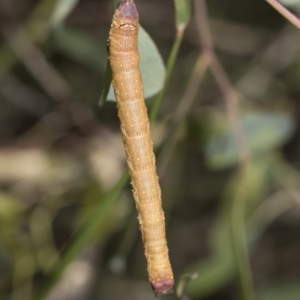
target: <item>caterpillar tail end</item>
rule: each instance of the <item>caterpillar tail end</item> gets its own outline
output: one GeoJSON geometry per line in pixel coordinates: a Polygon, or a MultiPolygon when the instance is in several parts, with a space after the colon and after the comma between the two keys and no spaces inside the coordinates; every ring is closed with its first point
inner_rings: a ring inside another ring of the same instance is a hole
{"type": "Polygon", "coordinates": [[[155,296],[158,297],[166,294],[173,293],[173,289],[174,281],[173,279],[164,279],[166,280],[155,281],[157,282],[152,282],[152,286],[155,296]]]}
{"type": "Polygon", "coordinates": [[[127,18],[138,18],[138,12],[136,8],[135,4],[133,0],[121,0],[118,5],[117,8],[120,17],[127,18]]]}

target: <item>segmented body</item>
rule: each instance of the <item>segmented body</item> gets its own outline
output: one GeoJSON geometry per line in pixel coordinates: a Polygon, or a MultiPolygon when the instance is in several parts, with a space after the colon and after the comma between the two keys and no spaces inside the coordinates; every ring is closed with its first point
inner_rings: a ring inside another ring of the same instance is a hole
{"type": "Polygon", "coordinates": [[[109,56],[112,72],[112,80],[115,93],[126,155],[131,178],[131,182],[133,189],[133,193],[138,213],[138,218],[143,239],[149,278],[156,295],[160,295],[172,292],[172,288],[174,281],[168,254],[168,250],[165,233],[165,227],[164,214],[162,208],[161,193],[156,168],[147,110],[144,99],[142,80],[141,74],[139,70],[139,55],[137,47],[138,39],[138,14],[135,6],[133,0],[124,0],[120,2],[113,19],[108,42],[109,56]]]}

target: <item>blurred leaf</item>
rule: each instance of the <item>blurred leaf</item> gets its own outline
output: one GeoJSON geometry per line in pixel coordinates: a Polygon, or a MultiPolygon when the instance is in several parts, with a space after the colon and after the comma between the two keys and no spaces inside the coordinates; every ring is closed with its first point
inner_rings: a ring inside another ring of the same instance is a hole
{"type": "Polygon", "coordinates": [[[111,83],[112,73],[111,67],[108,60],[107,59],[106,69],[104,75],[104,81],[98,103],[101,108],[106,102],[108,95],[108,94],[112,87],[111,83]]]}
{"type": "MultiPolygon", "coordinates": [[[[114,13],[114,12],[119,2],[120,2],[120,0],[115,0],[113,1],[113,13],[114,13]]],[[[113,14],[112,15],[113,15],[113,14]]]]}
{"type": "MultiPolygon", "coordinates": [[[[216,219],[216,223],[211,234],[210,246],[212,251],[212,256],[207,260],[194,263],[187,271],[198,273],[198,277],[189,283],[187,290],[192,299],[204,297],[215,291],[228,282],[233,277],[235,270],[235,260],[232,242],[231,223],[233,199],[238,189],[240,189],[239,173],[236,173],[228,182],[224,194],[220,211],[216,219]]],[[[272,161],[270,160],[254,160],[249,168],[243,183],[243,189],[247,191],[247,210],[246,215],[251,217],[254,210],[263,198],[268,187],[268,181],[267,172],[272,161]]],[[[263,230],[256,225],[260,222],[253,222],[248,217],[247,228],[248,243],[251,248],[259,236],[258,232],[261,234],[263,230]]]]}
{"type": "Polygon", "coordinates": [[[67,29],[63,28],[56,31],[53,37],[53,46],[56,50],[60,52],[91,69],[99,74],[103,74],[106,62],[107,53],[105,47],[99,43],[98,43],[91,37],[87,34],[73,29],[67,29]]]}
{"type": "MultiPolygon", "coordinates": [[[[138,47],[140,55],[140,70],[142,75],[144,88],[144,95],[145,99],[150,97],[158,93],[163,87],[165,76],[165,69],[163,61],[159,52],[155,44],[151,38],[145,30],[140,26],[138,41],[138,47]]],[[[112,86],[111,85],[107,100],[115,101],[115,99],[112,86]]]]}
{"type": "Polygon", "coordinates": [[[300,298],[300,289],[299,284],[298,282],[294,283],[284,283],[280,282],[273,285],[272,285],[258,289],[257,298],[257,300],[281,300],[285,299],[290,300],[299,300],[300,298]]]}
{"type": "Polygon", "coordinates": [[[191,0],[174,0],[175,7],[176,13],[176,26],[178,30],[184,30],[188,23],[189,23],[191,15],[191,0]]]}
{"type": "MultiPolygon", "coordinates": [[[[85,226],[89,221],[94,212],[95,208],[99,199],[103,198],[103,193],[99,187],[97,183],[92,182],[87,188],[86,192],[82,199],[82,206],[77,217],[76,223],[75,227],[79,229],[85,226]]],[[[108,212],[108,214],[104,217],[103,222],[103,226],[99,227],[95,236],[94,243],[98,242],[99,240],[103,240],[110,232],[111,234],[112,229],[116,227],[116,224],[119,224],[118,213],[118,208],[108,212]]],[[[124,207],[124,203],[120,204],[124,207]]]]}
{"type": "Polygon", "coordinates": [[[51,29],[51,18],[54,11],[59,0],[43,0],[38,3],[34,9],[32,13],[26,21],[25,27],[27,35],[30,37],[33,42],[43,42],[47,39],[51,29]]]}
{"type": "Polygon", "coordinates": [[[269,184],[269,180],[268,173],[270,168],[274,162],[273,156],[269,155],[271,156],[260,158],[253,158],[249,167],[246,181],[244,187],[247,192],[247,198],[246,217],[251,216],[253,212],[257,209],[258,205],[260,205],[263,198],[265,198],[267,189],[269,184]]]}
{"type": "MultiPolygon", "coordinates": [[[[219,216],[215,225],[215,227],[211,235],[210,245],[214,251],[223,254],[227,248],[223,246],[229,243],[230,235],[230,226],[231,212],[233,197],[240,184],[239,177],[239,173],[235,173],[229,180],[223,193],[222,205],[220,209],[219,216]]],[[[243,189],[247,191],[247,199],[246,201],[247,205],[246,216],[251,216],[252,214],[258,206],[265,195],[268,187],[268,178],[267,173],[271,164],[273,163],[273,159],[254,159],[249,167],[245,178],[243,182],[243,189]]]]}
{"type": "Polygon", "coordinates": [[[25,208],[25,206],[19,201],[15,198],[8,194],[4,193],[0,193],[0,223],[3,225],[4,222],[14,222],[14,220],[20,217],[20,215],[25,208]]]}
{"type": "Polygon", "coordinates": [[[60,278],[63,272],[70,263],[72,261],[73,261],[83,248],[92,238],[100,228],[104,228],[104,223],[107,218],[107,216],[111,210],[114,203],[122,190],[128,181],[129,176],[127,172],[124,172],[117,184],[114,187],[107,195],[101,197],[101,199],[98,199],[97,204],[92,212],[92,214],[80,232],[79,232],[74,240],[52,272],[49,278],[46,282],[40,289],[33,299],[38,300],[43,300],[50,291],[60,278]]]}
{"type": "Polygon", "coordinates": [[[226,283],[232,278],[233,270],[233,263],[234,265],[233,257],[229,256],[225,259],[219,256],[213,256],[212,258],[203,260],[204,262],[196,263],[189,269],[200,271],[198,278],[189,282],[187,289],[187,294],[193,299],[201,299],[212,293],[217,289],[226,283]]]}
{"type": "MultiPolygon", "coordinates": [[[[216,218],[217,222],[213,230],[211,243],[212,251],[211,258],[198,262],[196,262],[188,268],[187,272],[197,272],[199,277],[190,282],[187,289],[188,295],[195,299],[201,299],[216,291],[227,283],[234,275],[235,269],[234,258],[234,254],[230,240],[230,211],[232,190],[236,184],[236,178],[233,177],[228,184],[226,193],[220,213],[216,218]]],[[[271,197],[267,204],[264,202],[255,210],[247,220],[246,228],[248,244],[251,249],[267,227],[273,220],[292,207],[293,203],[292,200],[288,205],[285,197],[276,200],[271,197]]],[[[253,201],[252,197],[260,197],[253,202],[258,203],[258,199],[262,200],[269,186],[267,173],[263,175],[264,171],[268,172],[270,166],[277,162],[270,160],[264,166],[264,161],[255,161],[254,170],[248,173],[248,183],[244,186],[250,193],[248,202],[253,201]],[[261,184],[260,191],[251,192],[251,186],[259,185],[258,181],[262,179],[265,183],[261,184]],[[253,185],[253,177],[258,174],[257,183],[253,185]],[[261,163],[263,165],[260,176],[257,171],[261,163]]],[[[259,300],[277,299],[275,298],[265,298],[258,296],[259,300]]],[[[277,298],[280,299],[291,299],[288,297],[277,298]]]]}
{"type": "Polygon", "coordinates": [[[50,271],[55,264],[59,261],[59,254],[56,249],[55,244],[52,233],[52,222],[54,218],[49,210],[41,206],[37,206],[34,210],[31,215],[29,222],[30,227],[31,239],[32,243],[35,248],[35,253],[36,261],[41,269],[45,271],[50,271]]]}
{"type": "Polygon", "coordinates": [[[56,27],[65,20],[75,7],[78,4],[79,0],[59,0],[56,4],[56,6],[53,12],[53,14],[51,20],[51,25],[54,27],[56,27]]]}
{"type": "MultiPolygon", "coordinates": [[[[295,127],[294,121],[290,115],[282,113],[256,112],[248,112],[243,115],[241,119],[242,124],[246,136],[246,140],[252,154],[254,156],[273,150],[283,145],[289,138],[293,132],[295,127]]],[[[238,158],[236,146],[231,129],[229,125],[225,126],[222,124],[223,129],[218,134],[217,130],[212,134],[205,147],[205,154],[209,165],[213,168],[222,168],[232,166],[238,162],[238,158]]]]}
{"type": "Polygon", "coordinates": [[[170,79],[173,72],[174,67],[183,38],[183,34],[187,24],[189,22],[191,11],[191,0],[175,0],[176,18],[176,27],[177,31],[172,47],[171,51],[168,57],[167,64],[166,73],[162,88],[155,98],[152,105],[150,114],[149,118],[150,120],[150,124],[154,122],[157,116],[162,103],[162,101],[165,95],[167,87],[169,86],[170,79]]]}

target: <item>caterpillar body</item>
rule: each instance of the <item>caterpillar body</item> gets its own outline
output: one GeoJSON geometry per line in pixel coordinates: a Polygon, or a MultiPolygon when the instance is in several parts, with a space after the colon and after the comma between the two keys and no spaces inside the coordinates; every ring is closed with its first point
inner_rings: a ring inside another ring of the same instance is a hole
{"type": "Polygon", "coordinates": [[[170,264],[166,239],[164,214],[162,209],[161,192],[157,175],[149,122],[144,96],[141,74],[139,70],[138,35],[139,24],[138,13],[133,0],[121,0],[113,17],[108,42],[109,59],[112,71],[112,82],[117,103],[118,112],[126,155],[131,178],[131,184],[133,188],[133,193],[138,213],[138,219],[142,235],[147,263],[148,276],[153,289],[156,296],[158,296],[172,292],[174,282],[172,269],[170,264]]]}

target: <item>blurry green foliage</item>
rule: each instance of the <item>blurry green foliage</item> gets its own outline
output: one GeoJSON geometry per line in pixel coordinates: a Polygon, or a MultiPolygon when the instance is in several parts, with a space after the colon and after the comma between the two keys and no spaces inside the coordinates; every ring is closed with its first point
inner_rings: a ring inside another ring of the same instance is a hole
{"type": "MultiPolygon", "coordinates": [[[[237,192],[237,190],[241,188],[239,178],[237,173],[227,183],[222,202],[214,227],[210,235],[210,243],[211,253],[209,258],[198,263],[191,265],[188,270],[191,272],[197,272],[198,277],[189,283],[187,291],[192,298],[203,298],[207,295],[218,289],[232,278],[235,271],[235,267],[233,246],[231,240],[231,229],[232,209],[234,196],[237,192]]],[[[256,225],[251,222],[251,216],[265,196],[268,185],[267,177],[268,178],[267,172],[272,161],[257,160],[253,162],[248,171],[246,178],[243,183],[242,189],[246,191],[247,197],[246,201],[247,205],[246,213],[247,217],[247,232],[249,236],[253,237],[257,237],[254,231],[257,231],[256,225]]],[[[249,247],[256,241],[252,238],[249,241],[249,247]]]]}
{"type": "MultiPolygon", "coordinates": [[[[253,157],[264,155],[270,151],[274,150],[283,145],[292,135],[295,129],[295,122],[290,114],[279,112],[271,112],[249,111],[241,115],[241,123],[244,130],[247,144],[253,157]]],[[[234,140],[233,134],[227,119],[221,119],[221,122],[214,122],[212,131],[205,148],[205,153],[209,166],[215,169],[225,168],[234,165],[238,162],[238,158],[237,149],[234,140]]]]}
{"type": "Polygon", "coordinates": [[[280,282],[280,283],[265,286],[264,288],[258,289],[257,300],[280,300],[284,299],[293,300],[298,300],[300,297],[300,290],[298,282],[292,283],[293,282],[285,283],[280,282]]]}
{"type": "Polygon", "coordinates": [[[8,224],[12,224],[17,220],[18,220],[23,213],[25,208],[24,204],[18,199],[17,200],[14,196],[4,193],[0,193],[0,225],[0,230],[4,230],[6,229],[8,224]]]}
{"type": "MultiPolygon", "coordinates": [[[[188,283],[187,292],[192,299],[205,299],[236,277],[238,271],[232,233],[234,201],[241,194],[245,205],[245,222],[247,242],[250,252],[254,249],[262,234],[274,219],[290,208],[285,198],[278,201],[270,201],[273,191],[285,193],[290,196],[294,192],[299,195],[299,172],[286,167],[287,159],[279,154],[295,132],[298,119],[292,113],[297,113],[297,106],[290,101],[288,91],[282,101],[291,113],[280,111],[276,105],[278,99],[272,99],[273,103],[260,103],[264,110],[248,103],[244,109],[240,119],[251,154],[251,160],[243,179],[235,168],[238,163],[238,156],[228,118],[224,113],[216,115],[217,105],[210,103],[215,88],[207,77],[204,82],[209,92],[201,94],[201,100],[209,98],[210,109],[198,101],[192,115],[200,116],[205,133],[196,126],[193,138],[200,148],[186,138],[183,143],[177,142],[174,152],[183,156],[179,159],[173,159],[170,164],[181,170],[186,158],[190,166],[183,179],[179,176],[171,184],[181,190],[196,190],[189,182],[199,182],[199,178],[206,179],[208,170],[199,165],[199,161],[209,167],[210,176],[214,178],[212,186],[203,188],[194,201],[192,192],[182,196],[178,192],[178,203],[171,199],[169,219],[184,225],[196,220],[178,220],[185,211],[175,218],[172,211],[182,202],[195,213],[200,198],[204,200],[203,207],[212,201],[210,194],[221,200],[209,205],[214,206],[214,222],[207,231],[209,253],[204,258],[193,252],[186,268],[188,272],[196,271],[199,276],[188,283]],[[223,186],[219,189],[217,176],[222,176],[223,186]]],[[[45,173],[46,180],[36,183],[35,189],[42,194],[40,201],[31,202],[14,192],[23,181],[18,178],[8,183],[3,179],[5,188],[0,194],[0,257],[1,269],[0,292],[11,289],[14,299],[32,299],[30,289],[35,273],[42,272],[48,276],[42,283],[34,299],[43,299],[53,289],[65,270],[91,240],[104,245],[117,229],[123,229],[124,235],[131,235],[122,261],[136,277],[145,274],[145,266],[130,257],[135,255],[137,222],[132,222],[130,230],[126,228],[126,219],[131,212],[126,203],[116,202],[122,190],[128,182],[128,174],[124,173],[116,185],[106,193],[102,192],[100,180],[82,170],[72,169],[71,173],[79,172],[77,181],[73,178],[72,183],[55,176],[55,183],[47,185],[51,172],[47,169],[45,173]],[[71,235],[71,240],[65,241],[62,249],[57,247],[52,227],[57,217],[65,207],[77,213],[67,225],[71,235]],[[144,271],[137,274],[132,270],[139,267],[144,271]],[[29,287],[26,294],[22,293],[24,287],[29,287]]],[[[47,43],[53,56],[60,54],[83,66],[97,76],[95,80],[103,85],[111,80],[110,75],[98,76],[104,73],[107,61],[106,42],[93,36],[89,31],[63,25],[76,6],[84,2],[76,0],[62,1],[45,0],[39,2],[22,26],[31,40],[41,48],[47,43]]],[[[149,35],[141,28],[139,34],[139,49],[141,57],[141,66],[146,99],[158,93],[152,120],[154,131],[162,142],[158,147],[163,149],[169,120],[178,104],[179,95],[185,88],[185,82],[193,66],[182,67],[181,61],[174,67],[178,52],[183,62],[192,54],[199,51],[197,36],[193,28],[188,32],[185,47],[179,53],[183,37],[176,37],[168,61],[167,74],[159,51],[149,35]],[[175,81],[170,84],[170,96],[166,97],[162,125],[155,120],[172,74],[175,81]]],[[[86,127],[77,131],[71,125],[67,132],[59,133],[60,138],[57,143],[45,146],[45,151],[60,152],[66,143],[67,156],[79,160],[75,153],[81,147],[86,146],[86,135],[109,135],[108,125],[101,119],[96,130],[87,131],[86,127]]],[[[299,288],[289,281],[286,285],[281,283],[257,288],[257,300],[291,299],[299,299],[299,288]]],[[[174,0],[176,34],[190,22],[192,4],[190,0],[174,0]]],[[[225,19],[221,23],[231,28],[230,35],[215,38],[218,46],[230,43],[236,29],[239,33],[238,40],[248,42],[246,32],[253,33],[250,25],[232,24],[225,19]]],[[[0,49],[0,75],[15,71],[14,66],[20,62],[4,41],[0,49]]],[[[59,128],[57,114],[71,122],[60,109],[38,121],[46,131],[37,132],[32,140],[33,146],[43,132],[54,132],[47,127],[52,121],[59,128]]],[[[220,49],[222,58],[232,55],[235,61],[243,61],[238,51],[230,54],[230,48],[220,49]]],[[[295,9],[299,6],[299,1],[281,0],[282,3],[295,9]]],[[[84,85],[89,81],[72,64],[71,71],[79,74],[84,85]]],[[[270,86],[277,85],[280,79],[270,72],[270,86]]],[[[254,55],[260,55],[261,48],[268,46],[267,42],[261,44],[255,40],[257,51],[254,55]]],[[[287,91],[291,81],[295,82],[293,89],[297,92],[297,76],[293,76],[286,85],[287,91]]],[[[181,241],[170,243],[170,254],[175,247],[184,247],[181,241]]],[[[163,185],[174,177],[173,172],[162,177],[163,185]]],[[[32,89],[37,88],[26,77],[23,83],[32,89]]],[[[244,69],[256,64],[255,60],[250,62],[247,56],[244,69]]],[[[243,237],[243,227],[237,227],[237,239],[243,237]]],[[[167,40],[163,29],[159,28],[161,40],[167,40]]],[[[113,104],[109,104],[99,112],[107,113],[113,104]]],[[[176,269],[176,279],[186,270],[176,269]]],[[[30,121],[21,132],[32,129],[30,121]]],[[[22,134],[13,136],[17,145],[22,134]]],[[[64,170],[62,178],[68,173],[67,167],[62,164],[64,170]]],[[[30,180],[23,183],[30,191],[30,180]]],[[[203,237],[199,234],[199,244],[203,244],[203,237]]],[[[49,62],[56,68],[56,59],[49,62]]],[[[108,100],[114,100],[112,90],[108,100]]],[[[21,113],[14,111],[17,120],[21,113]]],[[[199,212],[198,219],[202,218],[203,211],[199,212]]],[[[272,31],[270,36],[276,36],[277,32],[272,31]]],[[[69,83],[71,90],[77,88],[69,83]]],[[[170,40],[166,48],[170,49],[170,40]]],[[[179,261],[185,258],[175,257],[179,261]]],[[[188,117],[186,122],[191,125],[188,117]]],[[[182,130],[181,137],[186,133],[182,130]]]]}

